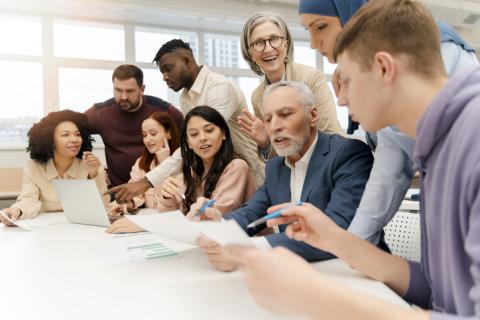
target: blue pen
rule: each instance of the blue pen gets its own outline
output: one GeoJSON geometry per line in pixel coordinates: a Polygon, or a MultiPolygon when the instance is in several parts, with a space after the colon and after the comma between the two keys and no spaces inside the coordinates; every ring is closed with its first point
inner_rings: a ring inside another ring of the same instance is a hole
{"type": "Polygon", "coordinates": [[[202,207],[201,207],[196,215],[196,216],[204,213],[205,210],[213,205],[214,205],[215,201],[216,200],[212,198],[202,205],[202,207]]]}
{"type": "Polygon", "coordinates": [[[278,210],[271,213],[251,223],[246,227],[249,228],[253,228],[258,226],[264,223],[268,220],[275,218],[277,218],[281,216],[282,212],[294,206],[299,206],[303,204],[303,202],[301,201],[297,201],[296,203],[278,210]]]}

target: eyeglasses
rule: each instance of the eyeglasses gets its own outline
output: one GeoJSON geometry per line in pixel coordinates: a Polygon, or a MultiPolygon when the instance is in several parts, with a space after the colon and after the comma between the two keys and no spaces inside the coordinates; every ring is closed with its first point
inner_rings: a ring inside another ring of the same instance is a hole
{"type": "Polygon", "coordinates": [[[267,42],[269,43],[272,48],[278,48],[282,45],[284,38],[281,36],[272,36],[271,38],[258,40],[254,42],[250,45],[255,51],[260,52],[264,51],[267,42]]]}

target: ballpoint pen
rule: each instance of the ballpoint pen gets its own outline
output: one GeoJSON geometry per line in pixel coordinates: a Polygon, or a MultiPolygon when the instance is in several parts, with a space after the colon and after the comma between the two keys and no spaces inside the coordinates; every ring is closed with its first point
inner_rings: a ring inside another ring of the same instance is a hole
{"type": "Polygon", "coordinates": [[[295,206],[299,206],[303,204],[303,202],[299,201],[298,201],[293,204],[283,208],[275,211],[251,223],[246,227],[249,228],[253,228],[258,226],[266,222],[266,221],[271,219],[280,217],[283,211],[284,211],[295,206]]]}
{"type": "Polygon", "coordinates": [[[197,213],[194,215],[197,216],[204,213],[205,210],[213,205],[214,205],[215,201],[215,199],[211,198],[213,199],[211,199],[204,203],[197,213]]]}

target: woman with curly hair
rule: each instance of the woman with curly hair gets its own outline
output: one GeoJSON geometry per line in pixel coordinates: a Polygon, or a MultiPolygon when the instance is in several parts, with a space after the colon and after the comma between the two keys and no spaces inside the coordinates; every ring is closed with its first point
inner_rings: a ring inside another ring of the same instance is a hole
{"type": "MultiPolygon", "coordinates": [[[[186,114],[181,135],[181,152],[183,161],[182,172],[180,176],[167,178],[162,185],[157,207],[161,211],[170,211],[179,209],[186,215],[192,216],[198,211],[205,198],[215,199],[214,207],[224,214],[239,207],[251,197],[255,190],[255,182],[254,177],[246,161],[235,157],[233,151],[233,146],[228,125],[222,116],[217,110],[207,106],[198,106],[186,114]]],[[[137,232],[143,230],[126,219],[120,219],[109,228],[109,232],[115,233],[124,232],[137,232]]]]}
{"type": "MultiPolygon", "coordinates": [[[[144,179],[146,173],[158,165],[167,158],[179,147],[180,141],[180,135],[177,126],[170,115],[162,111],[158,111],[153,113],[142,122],[142,134],[145,147],[142,156],[137,159],[131,171],[129,183],[144,179]]],[[[157,207],[157,200],[158,196],[156,194],[160,192],[160,188],[150,188],[142,195],[135,197],[127,204],[119,204],[115,201],[110,204],[109,215],[110,219],[116,219],[129,211],[135,210],[144,205],[147,208],[153,208],[157,207]]]]}
{"type": "MultiPolygon", "coordinates": [[[[52,183],[52,179],[94,179],[99,190],[103,194],[107,192],[106,176],[99,160],[91,151],[93,139],[90,134],[91,128],[87,118],[84,114],[68,110],[50,113],[32,126],[28,133],[29,142],[27,149],[30,153],[30,159],[23,169],[23,180],[20,194],[15,203],[10,207],[2,210],[11,220],[34,218],[41,212],[63,211],[52,183]]],[[[14,226],[9,221],[0,215],[0,219],[6,226],[14,226]]],[[[104,195],[103,200],[107,205],[109,197],[104,195]]]]}

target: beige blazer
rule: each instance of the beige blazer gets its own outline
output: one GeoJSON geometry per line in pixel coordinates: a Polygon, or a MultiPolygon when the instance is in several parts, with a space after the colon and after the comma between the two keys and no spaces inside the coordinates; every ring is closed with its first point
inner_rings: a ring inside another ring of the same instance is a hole
{"type": "MultiPolygon", "coordinates": [[[[324,74],[318,69],[308,66],[296,63],[290,63],[286,65],[286,73],[285,80],[301,82],[307,85],[313,92],[316,98],[319,119],[317,127],[321,132],[339,134],[345,136],[345,133],[337,119],[336,108],[333,97],[324,74]]],[[[265,77],[264,79],[257,88],[253,91],[251,100],[254,110],[255,116],[262,119],[263,111],[262,100],[264,91],[269,83],[266,82],[268,81],[265,77]]],[[[270,158],[275,155],[274,151],[270,150],[268,158],[270,158]]]]}
{"type": "MultiPolygon", "coordinates": [[[[35,218],[39,213],[44,212],[63,211],[62,207],[60,203],[52,182],[53,179],[61,179],[59,176],[52,159],[48,159],[47,163],[43,163],[33,160],[29,160],[26,164],[23,171],[22,186],[20,194],[15,203],[10,207],[19,209],[23,212],[19,219],[35,218]]],[[[64,174],[64,179],[88,179],[88,174],[87,166],[81,159],[75,158],[71,166],[64,174]]],[[[107,190],[106,175],[104,169],[100,166],[97,177],[94,180],[101,194],[105,194],[107,190]]],[[[109,201],[109,195],[104,195],[102,198],[105,206],[109,201]]]]}

